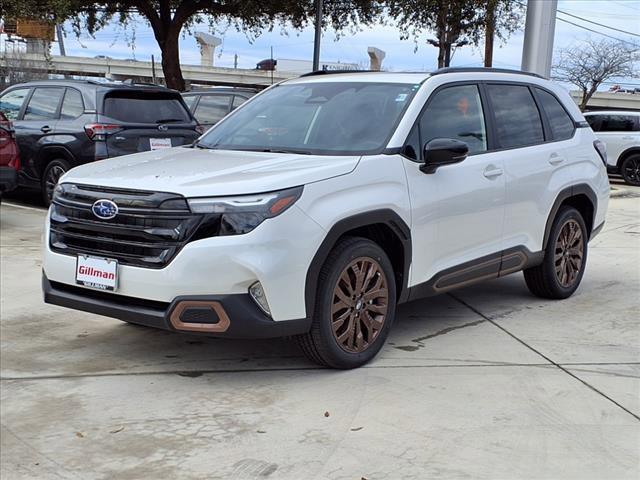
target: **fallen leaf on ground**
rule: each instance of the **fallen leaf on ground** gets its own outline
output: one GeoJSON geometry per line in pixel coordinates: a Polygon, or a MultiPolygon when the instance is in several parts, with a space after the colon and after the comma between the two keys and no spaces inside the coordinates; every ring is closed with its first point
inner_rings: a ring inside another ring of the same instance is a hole
{"type": "Polygon", "coordinates": [[[266,433],[266,431],[262,430],[257,430],[257,433],[261,433],[262,434],[266,433]]]}
{"type": "Polygon", "coordinates": [[[84,438],[85,435],[81,432],[77,432],[75,433],[76,437],[80,438],[84,438]]]}
{"type": "Polygon", "coordinates": [[[324,415],[325,417],[329,417],[330,415],[331,414],[327,411],[325,411],[324,415]]]}
{"type": "Polygon", "coordinates": [[[350,430],[355,432],[356,431],[362,430],[363,428],[362,426],[360,427],[351,428],[350,430]]]}
{"type": "Polygon", "coordinates": [[[116,429],[109,432],[112,434],[113,434],[121,432],[125,427],[123,426],[121,426],[116,429]]]}

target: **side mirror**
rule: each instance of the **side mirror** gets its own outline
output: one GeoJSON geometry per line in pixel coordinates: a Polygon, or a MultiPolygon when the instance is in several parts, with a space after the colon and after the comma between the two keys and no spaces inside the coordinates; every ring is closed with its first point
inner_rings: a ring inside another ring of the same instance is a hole
{"type": "Polygon", "coordinates": [[[459,140],[448,138],[435,138],[425,144],[423,152],[424,163],[420,166],[420,170],[426,174],[433,174],[438,168],[443,166],[461,162],[467,157],[469,148],[466,143],[459,140]]]}

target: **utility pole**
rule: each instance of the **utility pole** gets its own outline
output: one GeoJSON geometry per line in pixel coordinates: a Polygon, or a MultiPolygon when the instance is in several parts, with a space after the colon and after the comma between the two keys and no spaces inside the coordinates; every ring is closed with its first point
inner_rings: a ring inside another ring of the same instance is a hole
{"type": "Polygon", "coordinates": [[[314,44],[313,61],[313,65],[312,70],[315,71],[319,70],[320,54],[320,50],[321,36],[322,30],[323,0],[315,0],[315,5],[316,9],[315,14],[315,33],[314,44]]]}
{"type": "Polygon", "coordinates": [[[557,0],[529,0],[527,4],[527,9],[521,70],[539,74],[546,78],[550,77],[555,29],[557,6],[557,0]]]}
{"type": "Polygon", "coordinates": [[[155,84],[157,83],[155,65],[155,61],[153,53],[151,56],[152,78],[152,83],[155,84]]]}
{"type": "Polygon", "coordinates": [[[56,34],[58,41],[59,47],[59,51],[61,56],[66,56],[65,46],[64,43],[64,39],[61,25],[60,24],[56,24],[56,34]]]}

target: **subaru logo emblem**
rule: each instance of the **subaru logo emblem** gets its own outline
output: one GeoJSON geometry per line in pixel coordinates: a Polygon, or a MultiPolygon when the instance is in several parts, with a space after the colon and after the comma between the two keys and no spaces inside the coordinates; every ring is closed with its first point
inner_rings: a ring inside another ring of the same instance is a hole
{"type": "Polygon", "coordinates": [[[158,130],[162,131],[166,131],[168,130],[168,126],[164,124],[160,124],[159,126],[158,124],[158,130]]]}
{"type": "Polygon", "coordinates": [[[92,207],[92,211],[95,216],[100,219],[107,220],[114,218],[118,213],[118,206],[113,201],[106,199],[102,199],[95,202],[92,207]]]}

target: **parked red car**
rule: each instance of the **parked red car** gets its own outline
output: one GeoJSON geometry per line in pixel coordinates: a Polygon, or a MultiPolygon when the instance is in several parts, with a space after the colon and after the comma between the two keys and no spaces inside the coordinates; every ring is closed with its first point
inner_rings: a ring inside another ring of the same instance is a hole
{"type": "Polygon", "coordinates": [[[17,177],[20,166],[20,161],[18,148],[12,122],[8,120],[4,113],[0,112],[0,194],[14,189],[17,184],[17,177]]]}

